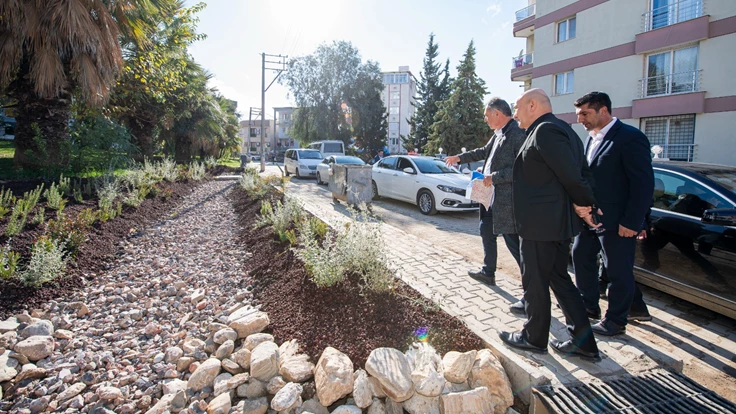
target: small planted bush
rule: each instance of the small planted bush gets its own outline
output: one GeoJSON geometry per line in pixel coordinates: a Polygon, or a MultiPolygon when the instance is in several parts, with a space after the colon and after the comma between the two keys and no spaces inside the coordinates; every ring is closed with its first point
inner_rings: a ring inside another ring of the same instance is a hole
{"type": "Polygon", "coordinates": [[[114,177],[106,177],[98,185],[97,189],[98,201],[98,205],[100,209],[100,218],[103,222],[113,218],[116,216],[114,206],[115,201],[120,195],[120,182],[114,177]]]}
{"type": "Polygon", "coordinates": [[[206,168],[206,164],[195,161],[190,164],[188,174],[190,179],[196,181],[200,181],[205,178],[206,168]]]}
{"type": "Polygon", "coordinates": [[[5,234],[9,237],[13,237],[21,232],[25,226],[28,214],[31,212],[36,205],[40,197],[43,187],[43,183],[35,189],[24,194],[24,197],[16,201],[7,225],[5,234]]]}
{"type": "Polygon", "coordinates": [[[72,257],[76,256],[82,244],[87,241],[87,232],[89,225],[89,221],[87,217],[81,217],[78,215],[76,219],[71,219],[62,214],[55,220],[48,220],[46,231],[50,238],[58,243],[63,243],[66,253],[72,257]]]}
{"type": "Polygon", "coordinates": [[[281,201],[277,201],[275,206],[271,207],[270,203],[262,203],[261,210],[262,214],[256,224],[257,227],[272,226],[275,232],[283,239],[281,235],[292,227],[296,226],[302,221],[303,213],[303,207],[297,198],[291,197],[287,197],[286,202],[282,204],[281,201]],[[266,204],[270,207],[265,207],[266,204]]]}
{"type": "Polygon", "coordinates": [[[206,157],[203,164],[207,169],[211,169],[215,167],[217,164],[217,160],[215,157],[209,156],[207,157],[206,157]]]}
{"type": "Polygon", "coordinates": [[[0,248],[0,279],[10,279],[15,275],[18,263],[20,256],[17,252],[13,252],[10,247],[10,240],[6,245],[0,248]]]}
{"type": "Polygon", "coordinates": [[[54,210],[61,211],[63,210],[67,202],[64,196],[65,193],[62,188],[54,183],[52,183],[50,187],[44,192],[44,196],[47,201],[47,207],[48,207],[54,210]]]}
{"type": "Polygon", "coordinates": [[[18,274],[19,279],[26,287],[38,287],[45,283],[56,280],[64,275],[66,266],[66,260],[64,257],[64,242],[61,243],[47,236],[41,236],[33,245],[31,251],[31,257],[26,269],[18,274]]]}
{"type": "Polygon", "coordinates": [[[0,189],[0,218],[4,217],[8,213],[12,210],[16,202],[16,198],[10,189],[6,191],[3,186],[1,191],[0,189]]]}
{"type": "Polygon", "coordinates": [[[239,184],[251,198],[258,199],[262,198],[268,191],[268,186],[260,177],[255,169],[246,169],[243,174],[239,182],[239,184]]]}

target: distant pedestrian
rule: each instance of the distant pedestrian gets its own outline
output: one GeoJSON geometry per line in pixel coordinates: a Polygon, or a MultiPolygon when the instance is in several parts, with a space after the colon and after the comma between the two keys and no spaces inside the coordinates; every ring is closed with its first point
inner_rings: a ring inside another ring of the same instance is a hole
{"type": "Polygon", "coordinates": [[[482,171],[485,177],[483,181],[486,186],[495,186],[490,208],[486,209],[482,204],[479,208],[480,222],[479,226],[484,252],[484,263],[481,269],[468,271],[469,276],[492,286],[495,286],[495,274],[497,263],[497,236],[502,235],[506,245],[520,267],[519,239],[514,220],[512,197],[512,186],[513,164],[517,154],[526,137],[524,132],[513,119],[510,105],[502,98],[492,97],[485,108],[484,120],[495,133],[484,147],[446,158],[445,163],[450,166],[485,160],[482,171]]]}
{"type": "Polygon", "coordinates": [[[383,150],[379,150],[376,156],[372,159],[371,164],[374,164],[378,162],[383,158],[384,158],[384,152],[383,150]]]}

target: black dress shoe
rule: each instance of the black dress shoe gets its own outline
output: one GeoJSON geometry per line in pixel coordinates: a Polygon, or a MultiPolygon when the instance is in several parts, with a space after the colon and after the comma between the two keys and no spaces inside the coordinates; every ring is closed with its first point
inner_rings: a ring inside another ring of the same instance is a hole
{"type": "Polygon", "coordinates": [[[496,286],[495,279],[495,275],[488,275],[482,270],[469,270],[468,275],[472,278],[490,286],[496,286]]]}
{"type": "Polygon", "coordinates": [[[549,345],[559,353],[581,357],[583,359],[588,360],[593,362],[597,362],[601,361],[601,358],[599,352],[587,352],[580,349],[580,348],[573,344],[571,340],[563,341],[559,341],[554,339],[550,341],[549,345]]]}
{"type": "Polygon", "coordinates": [[[513,313],[520,315],[526,315],[525,306],[524,301],[520,300],[510,305],[509,310],[513,313]]]}
{"type": "Polygon", "coordinates": [[[605,336],[613,336],[625,333],[625,326],[619,326],[612,322],[611,322],[604,318],[599,322],[591,326],[594,333],[599,334],[605,336]]]}
{"type": "Polygon", "coordinates": [[[596,310],[588,309],[586,307],[586,312],[589,319],[600,320],[601,318],[601,311],[600,309],[596,310]]]}
{"type": "Polygon", "coordinates": [[[504,343],[514,348],[525,350],[538,353],[547,354],[547,348],[538,347],[527,342],[523,337],[521,332],[507,332],[503,331],[499,332],[499,336],[504,343]]]}
{"type": "Polygon", "coordinates": [[[630,310],[628,315],[627,318],[628,321],[634,321],[641,322],[652,321],[652,317],[649,313],[648,311],[638,311],[630,310]]]}

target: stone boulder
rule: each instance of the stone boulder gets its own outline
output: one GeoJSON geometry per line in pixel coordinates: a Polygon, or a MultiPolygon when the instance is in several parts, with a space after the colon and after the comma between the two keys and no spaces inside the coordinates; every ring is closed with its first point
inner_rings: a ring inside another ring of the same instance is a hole
{"type": "Polygon", "coordinates": [[[316,394],[321,404],[326,407],[330,406],[336,401],[350,394],[353,390],[353,364],[349,357],[336,349],[328,346],[322,353],[316,366],[314,375],[315,379],[316,394]]]}
{"type": "Polygon", "coordinates": [[[443,375],[442,359],[435,349],[431,345],[424,343],[414,343],[407,353],[407,357],[412,365],[413,369],[411,374],[411,378],[416,392],[424,396],[431,397],[435,397],[440,395],[444,387],[446,381],[443,375]]]}
{"type": "Polygon", "coordinates": [[[51,321],[42,319],[34,322],[26,327],[19,333],[19,338],[26,339],[32,336],[53,336],[54,332],[54,327],[51,321]]]}
{"type": "Polygon", "coordinates": [[[494,409],[491,395],[489,391],[486,387],[480,387],[469,391],[454,393],[444,394],[440,396],[440,414],[447,414],[481,413],[486,414],[494,413],[494,409]]]}
{"type": "Polygon", "coordinates": [[[440,414],[439,397],[429,397],[416,393],[412,397],[402,403],[404,409],[410,414],[440,414]]]}
{"type": "Polygon", "coordinates": [[[271,334],[261,333],[258,333],[247,336],[243,342],[242,348],[249,350],[247,351],[252,351],[255,347],[261,343],[266,342],[273,342],[274,338],[271,334]]]}
{"type": "MultiPolygon", "coordinates": [[[[305,354],[301,354],[290,357],[280,364],[279,372],[287,381],[296,382],[305,382],[313,377],[314,365],[309,359],[309,356],[305,354]]],[[[280,359],[282,359],[280,354],[280,359]]]]}
{"type": "Polygon", "coordinates": [[[482,349],[477,354],[469,379],[469,383],[472,388],[485,387],[490,391],[494,406],[495,414],[504,414],[508,408],[512,406],[514,402],[512,387],[503,367],[497,357],[488,349],[482,349]]]}
{"type": "Polygon", "coordinates": [[[215,378],[219,375],[221,368],[221,363],[219,359],[215,358],[209,358],[200,365],[197,368],[188,380],[188,388],[193,391],[197,392],[206,387],[213,387],[215,378]]]}
{"type": "Polygon", "coordinates": [[[373,400],[372,395],[371,383],[368,378],[367,372],[361,369],[356,371],[354,374],[354,382],[352,395],[356,405],[360,408],[365,408],[371,405],[373,400]]]}
{"type": "Polygon", "coordinates": [[[17,369],[19,362],[15,359],[9,357],[11,350],[5,350],[0,356],[0,383],[11,380],[16,377],[18,373],[17,369]]]}
{"type": "Polygon", "coordinates": [[[275,394],[271,402],[271,408],[277,411],[287,411],[295,408],[301,404],[301,394],[303,390],[302,386],[293,382],[289,382],[275,394]]]}
{"type": "Polygon", "coordinates": [[[52,336],[33,336],[16,343],[14,349],[15,351],[23,355],[33,362],[38,361],[52,354],[54,350],[55,342],[52,336]]]}
{"type": "Polygon", "coordinates": [[[410,398],[414,392],[414,388],[411,377],[411,370],[407,359],[404,354],[397,350],[392,348],[377,348],[372,351],[367,360],[365,365],[366,371],[380,382],[382,389],[390,399],[396,402],[401,402],[410,398]]]}
{"type": "Polygon", "coordinates": [[[253,399],[248,399],[241,401],[238,405],[238,413],[247,414],[266,414],[269,408],[269,404],[266,397],[261,397],[253,399]]]}
{"type": "MultiPolygon", "coordinates": [[[[268,316],[265,312],[256,311],[240,318],[231,320],[228,316],[228,326],[236,331],[239,338],[245,338],[250,335],[260,332],[267,327],[270,322],[268,316]]],[[[237,311],[231,316],[232,316],[238,313],[237,311]]]]}
{"type": "Polygon", "coordinates": [[[225,393],[216,397],[211,401],[209,403],[207,407],[207,414],[229,414],[231,407],[231,397],[229,393],[225,393]]]}
{"type": "Polygon", "coordinates": [[[444,378],[453,383],[463,383],[467,380],[473,366],[477,352],[474,350],[464,353],[453,351],[448,352],[442,359],[444,378]]]}
{"type": "Polygon", "coordinates": [[[261,343],[253,349],[250,359],[250,375],[255,378],[267,382],[279,373],[278,356],[278,346],[273,342],[270,341],[261,343]]]}
{"type": "Polygon", "coordinates": [[[336,408],[336,409],[332,411],[332,414],[362,414],[362,410],[358,407],[353,405],[341,405],[336,408]]]}

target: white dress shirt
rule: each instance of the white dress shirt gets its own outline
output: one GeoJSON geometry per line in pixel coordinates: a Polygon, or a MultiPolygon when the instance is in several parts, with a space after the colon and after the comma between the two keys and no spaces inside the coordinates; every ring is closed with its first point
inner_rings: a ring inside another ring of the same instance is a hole
{"type": "Polygon", "coordinates": [[[591,131],[590,135],[591,139],[586,157],[589,164],[592,162],[593,155],[605,136],[612,127],[617,120],[614,116],[612,120],[596,134],[591,131]]]}

